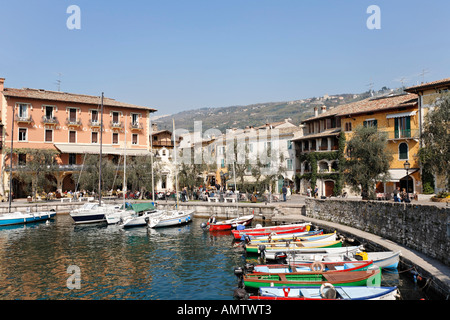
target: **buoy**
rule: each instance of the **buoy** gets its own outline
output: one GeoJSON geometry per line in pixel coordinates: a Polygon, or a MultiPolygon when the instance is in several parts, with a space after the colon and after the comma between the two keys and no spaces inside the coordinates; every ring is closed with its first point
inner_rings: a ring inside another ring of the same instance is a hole
{"type": "Polygon", "coordinates": [[[336,290],[332,284],[330,283],[324,283],[320,288],[321,297],[325,299],[335,299],[336,297],[336,290]]]}

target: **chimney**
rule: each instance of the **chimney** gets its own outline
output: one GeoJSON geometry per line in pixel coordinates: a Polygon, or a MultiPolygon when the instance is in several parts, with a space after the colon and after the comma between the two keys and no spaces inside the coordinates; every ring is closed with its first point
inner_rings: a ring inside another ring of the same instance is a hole
{"type": "Polygon", "coordinates": [[[2,92],[4,90],[4,86],[5,78],[0,78],[0,92],[2,92]]]}
{"type": "Polygon", "coordinates": [[[318,107],[314,107],[314,116],[317,117],[318,115],[318,107]]]}
{"type": "Polygon", "coordinates": [[[328,108],[324,105],[325,106],[321,106],[321,114],[326,112],[326,108],[328,108]]]}

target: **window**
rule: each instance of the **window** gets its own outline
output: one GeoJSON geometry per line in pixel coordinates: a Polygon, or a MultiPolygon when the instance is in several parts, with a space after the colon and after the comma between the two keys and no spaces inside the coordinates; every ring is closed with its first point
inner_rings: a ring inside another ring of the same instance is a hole
{"type": "Polygon", "coordinates": [[[292,169],[293,171],[293,160],[291,159],[287,159],[287,170],[291,171],[292,169]]]}
{"type": "Polygon", "coordinates": [[[139,114],[133,114],[132,112],[131,117],[132,125],[135,126],[137,126],[139,123],[139,114]]]}
{"type": "Polygon", "coordinates": [[[76,143],[76,131],[69,131],[69,143],[76,143]]]}
{"type": "Polygon", "coordinates": [[[118,144],[119,142],[118,133],[113,133],[112,138],[112,144],[118,144]]]}
{"type": "Polygon", "coordinates": [[[98,132],[92,132],[91,137],[91,141],[93,144],[97,144],[98,142],[98,132]]]}
{"type": "Polygon", "coordinates": [[[132,137],[132,143],[133,145],[137,145],[138,143],[138,134],[133,134],[132,137]]]}
{"type": "Polygon", "coordinates": [[[19,128],[19,130],[18,141],[22,141],[23,142],[27,141],[27,129],[25,128],[19,128]]]}
{"type": "Polygon", "coordinates": [[[71,153],[70,155],[69,153],[69,165],[75,165],[77,164],[76,162],[76,158],[77,160],[76,154],[71,153]]]}
{"type": "Polygon", "coordinates": [[[26,104],[19,104],[18,107],[18,117],[22,119],[25,118],[27,118],[28,114],[27,115],[28,105],[26,104]]]}
{"type": "Polygon", "coordinates": [[[47,129],[45,131],[45,142],[52,142],[53,140],[53,130],[47,129]]]}
{"type": "Polygon", "coordinates": [[[225,160],[223,159],[221,159],[221,168],[224,168],[225,166],[225,160]]]}
{"type": "Polygon", "coordinates": [[[406,138],[411,137],[410,120],[410,116],[406,116],[408,117],[395,118],[395,138],[406,138]]]}
{"type": "Polygon", "coordinates": [[[368,119],[370,120],[365,120],[363,124],[365,128],[366,127],[373,127],[377,128],[377,120],[375,119],[368,119]]]}
{"type": "Polygon", "coordinates": [[[71,123],[75,123],[77,119],[76,113],[77,109],[73,108],[70,108],[69,111],[69,122],[71,123]]]}
{"type": "Polygon", "coordinates": [[[288,140],[287,143],[287,147],[290,151],[292,148],[292,140],[288,140]]]}
{"type": "Polygon", "coordinates": [[[408,144],[406,143],[401,143],[399,146],[399,160],[408,160],[409,156],[408,154],[409,152],[408,144]]]}
{"type": "Polygon", "coordinates": [[[99,121],[98,114],[98,110],[92,110],[91,113],[91,123],[98,123],[99,121]]]}
{"type": "Polygon", "coordinates": [[[46,119],[50,120],[53,119],[53,108],[54,110],[53,106],[46,106],[45,109],[45,115],[46,119]]]}
{"type": "Polygon", "coordinates": [[[345,131],[347,132],[351,132],[352,130],[352,123],[350,122],[346,122],[345,125],[345,131]]]}
{"type": "Polygon", "coordinates": [[[112,121],[114,124],[118,124],[119,122],[119,112],[113,112],[112,115],[112,121]]]}

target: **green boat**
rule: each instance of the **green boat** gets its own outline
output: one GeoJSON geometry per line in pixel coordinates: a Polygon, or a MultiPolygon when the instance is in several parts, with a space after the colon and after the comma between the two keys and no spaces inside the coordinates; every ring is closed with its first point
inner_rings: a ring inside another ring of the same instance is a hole
{"type": "Polygon", "coordinates": [[[262,273],[248,274],[243,276],[243,281],[246,288],[257,288],[271,286],[277,287],[290,286],[321,286],[322,284],[329,283],[335,286],[381,286],[381,269],[378,267],[374,267],[364,271],[342,272],[313,272],[291,273],[280,273],[276,274],[270,273],[262,273]]]}
{"type": "Polygon", "coordinates": [[[273,250],[287,252],[294,250],[310,248],[310,249],[317,248],[337,248],[342,247],[342,240],[336,240],[334,241],[315,241],[297,242],[285,243],[287,242],[256,244],[249,244],[245,246],[246,253],[258,254],[261,252],[261,248],[264,248],[265,251],[273,250]]]}

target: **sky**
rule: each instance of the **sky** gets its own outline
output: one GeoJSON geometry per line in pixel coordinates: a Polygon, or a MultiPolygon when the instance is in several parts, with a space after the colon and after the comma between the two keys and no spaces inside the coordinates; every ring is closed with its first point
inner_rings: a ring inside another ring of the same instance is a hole
{"type": "Polygon", "coordinates": [[[5,86],[12,88],[25,87],[58,91],[57,79],[61,80],[60,91],[100,96],[102,92],[108,97],[124,102],[156,108],[157,116],[206,107],[220,107],[277,101],[288,101],[311,97],[344,93],[359,93],[385,86],[393,88],[437,80],[450,77],[450,40],[448,34],[450,27],[450,0],[419,1],[415,0],[146,0],[115,1],[96,0],[0,0],[0,77],[6,78],[5,86]],[[66,11],[70,5],[77,5],[80,10],[79,29],[68,29],[67,21],[74,22],[72,12],[66,11]],[[368,29],[367,20],[379,22],[380,29],[368,29]],[[380,16],[366,10],[373,4],[380,8],[380,16]]]}

